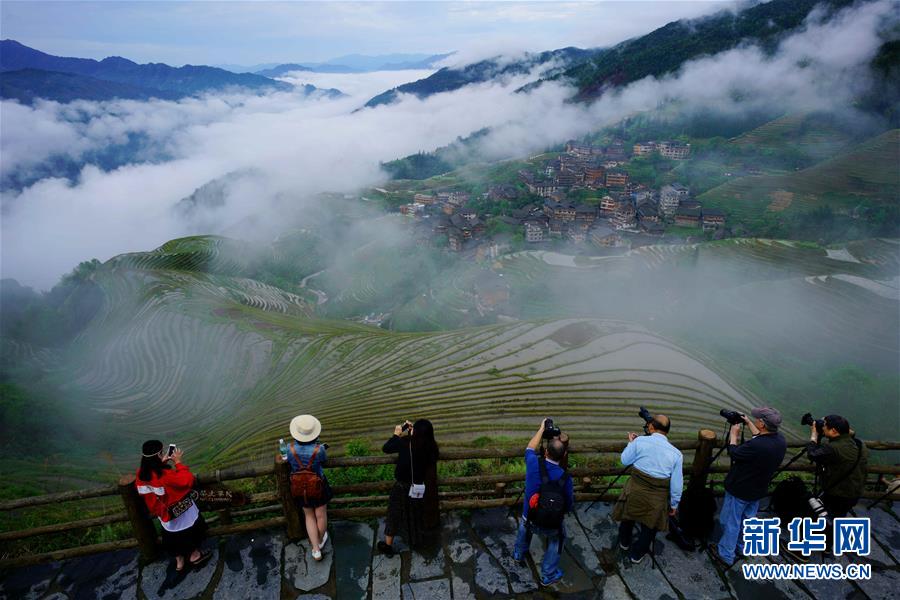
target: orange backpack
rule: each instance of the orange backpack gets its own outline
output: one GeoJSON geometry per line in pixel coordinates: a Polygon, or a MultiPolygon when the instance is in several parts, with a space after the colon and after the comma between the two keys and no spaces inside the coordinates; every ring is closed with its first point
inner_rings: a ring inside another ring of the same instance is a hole
{"type": "Polygon", "coordinates": [[[293,472],[290,476],[291,493],[294,498],[302,498],[305,503],[312,501],[316,501],[322,498],[324,490],[323,480],[312,468],[318,451],[320,446],[317,444],[309,460],[308,464],[304,466],[296,452],[293,441],[290,447],[292,453],[300,468],[298,472],[293,472]]]}

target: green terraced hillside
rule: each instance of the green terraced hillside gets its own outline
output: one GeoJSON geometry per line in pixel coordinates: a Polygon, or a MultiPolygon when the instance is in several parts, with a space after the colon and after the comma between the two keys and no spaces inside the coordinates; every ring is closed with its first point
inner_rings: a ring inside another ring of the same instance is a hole
{"type": "MultiPolygon", "coordinates": [[[[54,357],[51,377],[68,397],[80,399],[79,412],[121,436],[120,447],[92,449],[111,452],[117,463],[130,464],[136,444],[150,436],[179,442],[192,454],[194,463],[229,464],[267,457],[293,415],[312,412],[323,421],[328,442],[339,443],[355,438],[381,439],[400,418],[430,417],[446,442],[466,442],[485,435],[527,437],[541,416],[551,415],[578,439],[618,438],[641,425],[636,413],[640,404],[664,411],[674,419],[679,434],[691,438],[701,425],[721,425],[717,412],[723,405],[746,409],[751,403],[749,395],[673,343],[636,324],[598,319],[539,320],[436,333],[397,333],[344,321],[330,321],[308,317],[309,307],[296,296],[249,279],[187,269],[200,261],[184,257],[195,240],[113,259],[92,276],[105,295],[102,309],[67,351],[54,357]],[[179,269],[159,268],[175,263],[179,269]]],[[[217,270],[219,239],[199,249],[207,269],[217,270]]]]}
{"type": "MultiPolygon", "coordinates": [[[[510,307],[524,318],[481,327],[422,333],[398,332],[315,316],[316,307],[303,298],[247,277],[239,243],[221,238],[189,238],[171,242],[156,251],[123,255],[108,262],[91,276],[103,295],[103,307],[69,347],[54,352],[8,343],[7,352],[40,372],[99,434],[77,444],[89,474],[91,461],[106,455],[107,467],[130,468],[137,444],[152,436],[177,442],[189,451],[194,465],[227,465],[267,459],[292,416],[309,411],[324,421],[327,442],[340,444],[356,438],[377,442],[402,418],[431,417],[445,444],[468,443],[480,437],[525,440],[540,417],[550,415],[578,440],[616,439],[641,425],[636,409],[642,404],[673,417],[676,436],[693,437],[700,426],[722,427],[719,408],[745,409],[760,401],[782,407],[791,420],[815,406],[823,371],[854,362],[880,377],[896,376],[898,316],[897,281],[888,275],[898,270],[896,241],[869,240],[833,250],[765,239],[642,248],[620,256],[586,258],[531,251],[503,257],[492,266],[511,283],[510,307]]],[[[418,300],[434,315],[471,310],[469,287],[479,266],[462,263],[428,285],[430,292],[418,300]]],[[[865,419],[848,408],[850,419],[865,419]]]]}
{"type": "Polygon", "coordinates": [[[800,171],[742,177],[714,188],[697,197],[705,206],[719,208],[725,211],[733,222],[755,223],[767,213],[793,214],[811,210],[819,206],[828,205],[834,208],[848,210],[858,205],[862,200],[887,203],[896,203],[900,194],[900,179],[897,168],[900,163],[900,130],[891,130],[854,147],[848,151],[800,171]]]}

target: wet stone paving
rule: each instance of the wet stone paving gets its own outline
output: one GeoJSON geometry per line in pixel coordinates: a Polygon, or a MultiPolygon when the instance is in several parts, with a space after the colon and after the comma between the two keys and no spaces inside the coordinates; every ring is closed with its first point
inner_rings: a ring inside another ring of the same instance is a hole
{"type": "MultiPolygon", "coordinates": [[[[900,504],[868,510],[861,504],[854,510],[856,516],[872,518],[872,550],[868,557],[841,557],[841,562],[871,563],[873,574],[870,580],[771,581],[747,582],[738,566],[724,572],[715,566],[707,552],[685,552],[659,534],[652,554],[636,565],[627,563],[617,545],[617,527],[610,517],[610,504],[580,504],[566,519],[567,538],[560,564],[566,575],[550,588],[540,585],[539,568],[545,547],[535,535],[529,556],[520,564],[511,555],[517,527],[516,515],[504,507],[443,515],[441,533],[420,548],[410,549],[400,537],[395,540],[396,555],[389,558],[374,549],[384,527],[383,520],[332,522],[322,561],[313,561],[308,541],[289,542],[282,530],[272,529],[206,541],[213,558],[201,568],[177,574],[170,559],[142,565],[136,551],[127,550],[13,570],[0,574],[0,598],[39,600],[156,600],[160,599],[323,600],[365,599],[380,600],[460,600],[488,598],[653,598],[725,600],[735,598],[795,599],[892,599],[900,597],[900,504]]],[[[765,562],[769,559],[755,558],[746,561],[765,562]]],[[[768,562],[782,562],[780,556],[768,562]]]]}

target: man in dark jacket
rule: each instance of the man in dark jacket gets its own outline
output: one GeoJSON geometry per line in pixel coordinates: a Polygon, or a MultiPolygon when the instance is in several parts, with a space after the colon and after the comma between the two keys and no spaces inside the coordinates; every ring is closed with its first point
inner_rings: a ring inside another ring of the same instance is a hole
{"type": "Polygon", "coordinates": [[[558,530],[545,529],[529,522],[529,512],[535,503],[536,495],[542,486],[541,463],[543,461],[549,481],[556,481],[565,476],[564,484],[565,506],[566,512],[571,511],[574,505],[574,495],[572,479],[560,465],[567,460],[567,436],[565,443],[556,437],[548,441],[545,456],[538,456],[538,449],[544,434],[546,419],[543,419],[539,428],[528,444],[525,453],[526,475],[522,513],[514,550],[514,558],[517,562],[522,560],[528,551],[534,532],[545,539],[547,544],[541,567],[541,584],[547,586],[552,585],[562,579],[563,571],[558,567],[565,537],[565,528],[561,525],[558,530]]]}
{"type": "Polygon", "coordinates": [[[760,500],[767,495],[769,483],[782,462],[786,452],[786,440],[777,430],[783,419],[775,408],[762,407],[751,410],[752,420],[743,414],[743,419],[753,436],[748,442],[738,445],[742,424],[732,425],[727,450],[731,460],[731,466],[725,480],[725,496],[719,517],[722,528],[722,535],[717,545],[710,546],[711,556],[727,568],[733,565],[743,520],[756,516],[760,500]]]}
{"type": "Polygon", "coordinates": [[[838,415],[829,415],[823,418],[822,437],[826,439],[821,440],[814,422],[811,426],[811,436],[807,448],[808,457],[820,468],[820,488],[822,492],[821,499],[830,518],[845,517],[849,511],[856,503],[863,492],[867,468],[868,450],[862,441],[855,438],[846,419],[838,415]]]}

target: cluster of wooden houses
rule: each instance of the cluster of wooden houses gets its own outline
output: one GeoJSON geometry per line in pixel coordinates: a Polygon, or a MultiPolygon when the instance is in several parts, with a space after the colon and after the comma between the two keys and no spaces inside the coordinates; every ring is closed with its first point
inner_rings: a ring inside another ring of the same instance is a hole
{"type": "MultiPolygon", "coordinates": [[[[508,226],[521,227],[526,243],[538,243],[553,239],[568,239],[578,244],[589,240],[598,245],[618,245],[622,240],[621,232],[640,233],[657,236],[665,232],[666,224],[701,228],[705,231],[725,228],[725,213],[715,209],[704,209],[698,201],[691,199],[689,188],[677,183],[655,190],[629,181],[628,174],[618,167],[628,159],[624,142],[616,140],[604,147],[571,141],[566,144],[566,152],[548,163],[540,173],[522,169],[518,177],[532,195],[543,197],[543,204],[532,203],[497,218],[508,226]],[[604,187],[608,193],[598,200],[585,204],[574,204],[566,200],[569,192],[580,189],[596,190],[604,187]]],[[[416,193],[412,203],[400,206],[400,213],[421,217],[419,226],[433,235],[446,235],[450,250],[459,251],[471,245],[469,241],[482,239],[485,229],[484,218],[469,206],[469,194],[459,191],[443,191],[435,193],[416,193]]],[[[634,144],[633,155],[644,156],[655,152],[678,161],[688,157],[691,145],[670,141],[634,144]]],[[[500,184],[491,187],[484,196],[488,201],[518,200],[522,194],[514,184],[500,184]]]]}

